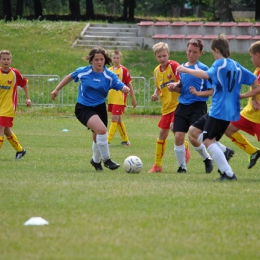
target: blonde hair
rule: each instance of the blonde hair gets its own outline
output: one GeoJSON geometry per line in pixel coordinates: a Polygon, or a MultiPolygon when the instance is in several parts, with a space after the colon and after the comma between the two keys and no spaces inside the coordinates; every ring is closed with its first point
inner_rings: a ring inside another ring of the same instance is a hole
{"type": "Polygon", "coordinates": [[[117,50],[114,50],[111,54],[111,56],[116,55],[120,55],[118,56],[122,57],[122,55],[121,51],[117,50]]]}
{"type": "Polygon", "coordinates": [[[2,54],[5,54],[10,55],[11,60],[12,58],[12,56],[10,51],[6,50],[1,50],[0,53],[0,58],[2,54]]]}
{"type": "Polygon", "coordinates": [[[250,45],[249,50],[248,48],[249,53],[256,54],[256,53],[260,53],[260,41],[256,41],[258,42],[254,42],[254,43],[250,45]]]}
{"type": "Polygon", "coordinates": [[[158,43],[154,45],[153,45],[152,49],[153,47],[154,54],[155,54],[162,51],[167,51],[169,54],[169,48],[168,44],[163,42],[160,42],[158,43]]]}

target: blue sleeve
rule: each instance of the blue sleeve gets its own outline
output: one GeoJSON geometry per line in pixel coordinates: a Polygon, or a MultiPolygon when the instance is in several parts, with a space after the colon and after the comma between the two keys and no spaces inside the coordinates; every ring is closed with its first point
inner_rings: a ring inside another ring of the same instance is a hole
{"type": "Polygon", "coordinates": [[[74,81],[77,82],[79,81],[79,77],[78,76],[82,71],[83,73],[83,69],[84,70],[88,67],[80,67],[78,68],[73,72],[70,74],[74,81]]]}

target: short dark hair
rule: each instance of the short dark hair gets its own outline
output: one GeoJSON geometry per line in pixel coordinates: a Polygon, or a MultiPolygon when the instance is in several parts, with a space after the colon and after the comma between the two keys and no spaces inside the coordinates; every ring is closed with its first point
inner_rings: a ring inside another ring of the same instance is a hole
{"type": "Polygon", "coordinates": [[[202,51],[204,46],[204,44],[202,40],[200,39],[192,38],[194,39],[189,40],[187,44],[187,47],[190,45],[197,47],[199,47],[200,51],[202,51]]]}
{"type": "Polygon", "coordinates": [[[87,62],[88,60],[90,64],[91,64],[95,55],[95,54],[99,54],[99,53],[103,55],[105,59],[105,65],[109,65],[112,61],[110,57],[109,56],[108,52],[103,48],[98,46],[97,46],[95,47],[90,51],[88,55],[85,59],[87,62]]]}
{"type": "Polygon", "coordinates": [[[212,40],[211,47],[212,50],[218,49],[220,53],[221,53],[223,57],[228,58],[230,55],[229,41],[228,40],[224,34],[219,34],[216,38],[212,40]]]}

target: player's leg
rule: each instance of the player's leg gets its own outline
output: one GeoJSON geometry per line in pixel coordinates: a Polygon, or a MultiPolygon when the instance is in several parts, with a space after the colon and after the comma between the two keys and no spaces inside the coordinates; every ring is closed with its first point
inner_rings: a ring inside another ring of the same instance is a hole
{"type": "Polygon", "coordinates": [[[108,112],[111,112],[111,121],[108,133],[108,143],[111,144],[115,134],[117,130],[118,123],[120,115],[121,114],[118,114],[116,107],[116,105],[110,104],[108,106],[108,112]]]}

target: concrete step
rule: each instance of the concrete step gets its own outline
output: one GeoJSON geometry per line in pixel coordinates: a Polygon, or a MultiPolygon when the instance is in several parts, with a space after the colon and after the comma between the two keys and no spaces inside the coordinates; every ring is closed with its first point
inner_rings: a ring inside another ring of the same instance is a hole
{"type": "Polygon", "coordinates": [[[125,37],[123,36],[132,37],[137,37],[137,33],[135,32],[121,32],[123,31],[116,32],[106,31],[102,32],[98,32],[90,30],[88,31],[83,35],[90,35],[97,36],[95,35],[101,36],[105,36],[118,37],[122,37],[120,36],[125,37]]]}

